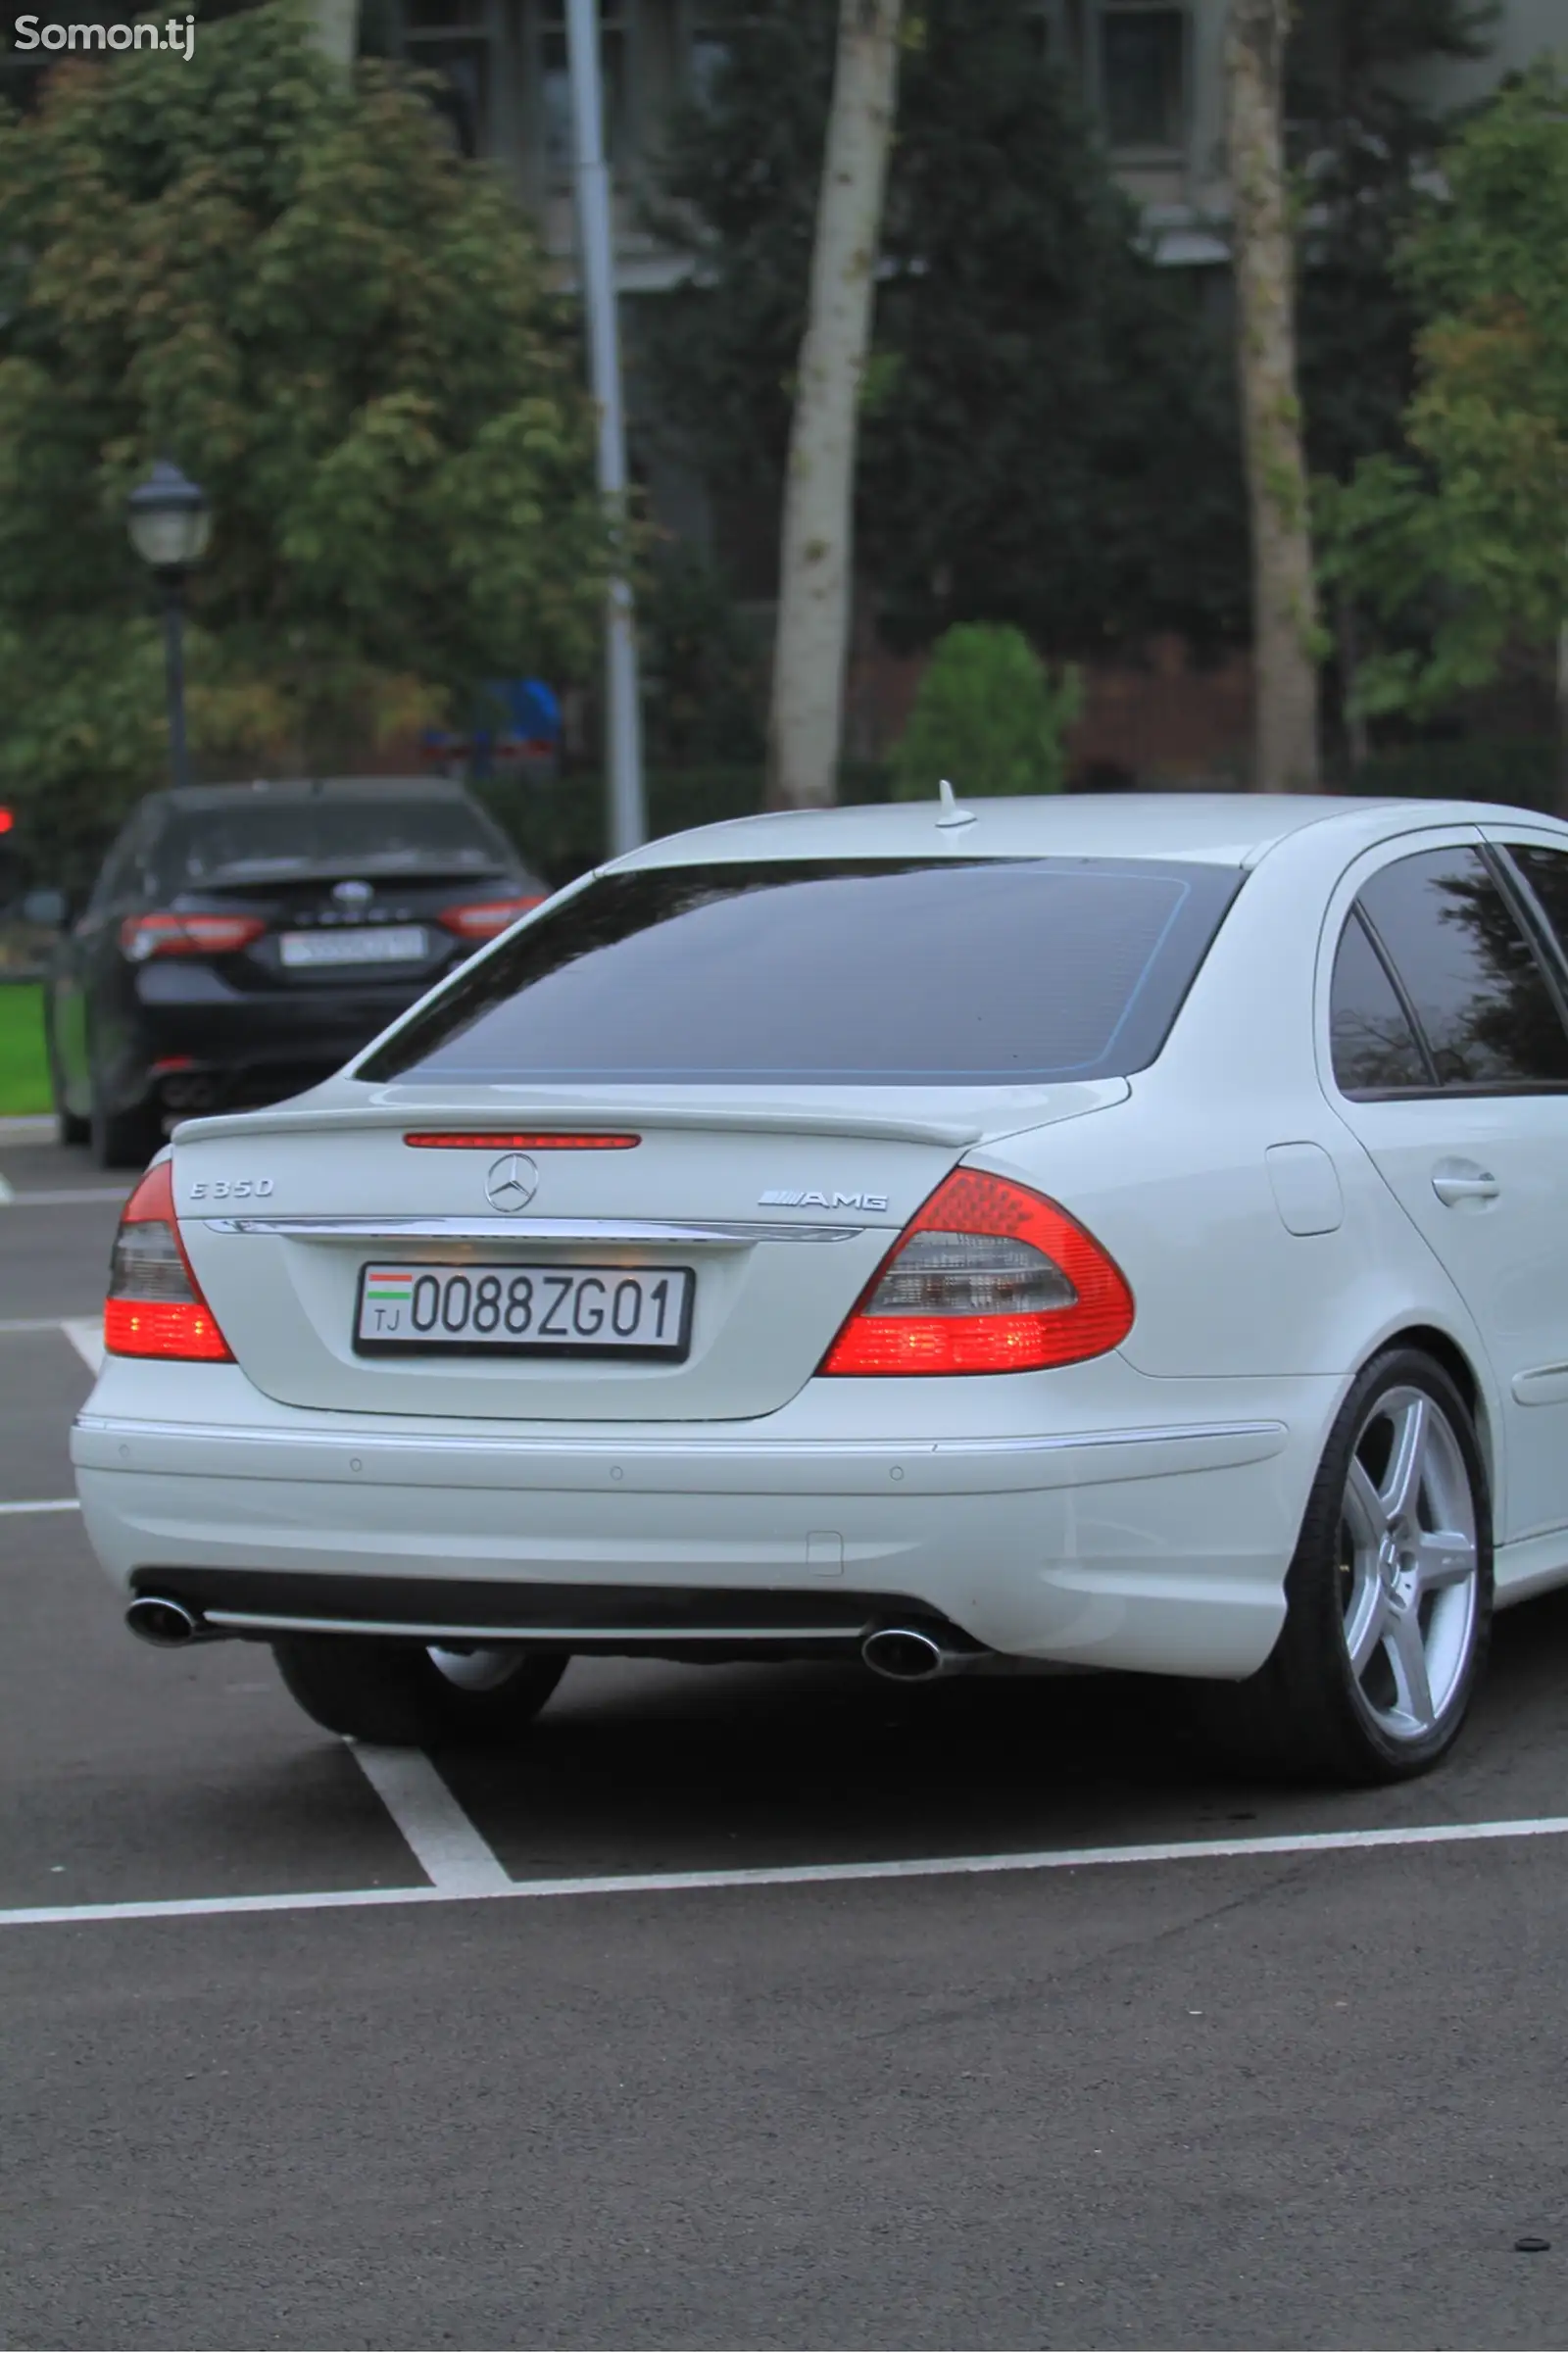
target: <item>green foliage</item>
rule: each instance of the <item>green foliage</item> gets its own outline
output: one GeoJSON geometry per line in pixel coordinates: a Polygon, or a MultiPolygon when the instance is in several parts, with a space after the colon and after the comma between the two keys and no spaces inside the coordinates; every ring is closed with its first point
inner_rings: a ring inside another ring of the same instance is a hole
{"type": "Polygon", "coordinates": [[[349,740],[430,713],[486,678],[536,669],[570,675],[591,658],[611,538],[592,482],[592,413],[534,242],[499,178],[453,156],[420,93],[389,67],[365,65],[352,88],[315,52],[293,8],[277,4],[200,27],[193,61],[146,50],[58,70],[32,113],[0,123],[0,678],[8,727],[0,751],[0,789],[66,843],[164,774],[161,652],[148,585],[124,537],[123,498],[153,456],[170,454],[208,490],[216,517],[211,555],[191,583],[191,722],[207,762],[329,766],[349,740]]]}
{"type": "Polygon", "coordinates": [[[639,612],[643,684],[647,702],[646,737],[649,759],[657,765],[675,768],[761,762],[764,654],[757,631],[740,612],[718,567],[693,548],[677,545],[661,549],[649,566],[649,579],[639,612]]]}
{"type": "Polygon", "coordinates": [[[49,1108],[49,1086],[41,1012],[42,990],[36,984],[0,984],[0,1116],[41,1113],[49,1108]]]}
{"type": "Polygon", "coordinates": [[[1448,199],[1429,206],[1407,249],[1406,277],[1422,315],[1418,385],[1404,417],[1407,455],[1369,459],[1348,488],[1324,501],[1330,573],[1360,593],[1403,639],[1363,671],[1361,696],[1368,711],[1431,713],[1496,677],[1516,645],[1548,646],[1568,613],[1568,288],[1561,262],[1568,245],[1568,87],[1554,70],[1542,66],[1477,116],[1447,153],[1448,199]]]}
{"type": "Polygon", "coordinates": [[[1494,0],[1300,0],[1294,17],[1287,66],[1287,110],[1292,157],[1300,187],[1298,316],[1299,370],[1310,466],[1316,473],[1347,479],[1362,457],[1398,448],[1402,413],[1414,386],[1417,311],[1396,264],[1453,123],[1411,99],[1410,71],[1439,60],[1461,61],[1485,55],[1498,11],[1494,0]]]}
{"type": "Polygon", "coordinates": [[[1558,748],[1550,739],[1523,738],[1497,740],[1466,739],[1403,745],[1374,753],[1357,771],[1351,789],[1358,796],[1478,801],[1546,811],[1556,808],[1558,748]]]}
{"type": "MultiPolygon", "coordinates": [[[[505,778],[478,780],[472,788],[515,842],[534,871],[560,889],[609,857],[605,781],[598,773],[573,771],[545,783],[505,778]]],[[[651,766],[646,779],[651,838],[660,838],[695,827],[755,815],[762,805],[765,771],[760,761],[683,768],[651,766]]],[[[838,798],[845,805],[879,803],[888,799],[888,771],[877,766],[848,762],[840,772],[838,798]]]]}
{"type": "MultiPolygon", "coordinates": [[[[899,126],[890,173],[873,354],[862,404],[858,538],[895,643],[925,644],[956,619],[1012,621],[1037,640],[1070,652],[1172,625],[1212,641],[1242,627],[1246,611],[1246,540],[1228,348],[1202,320],[1186,273],[1158,270],[1138,248],[1135,221],[1082,118],[1040,49],[1038,19],[1022,0],[928,0],[902,60],[899,126]]],[[[721,490],[770,494],[781,478],[808,281],[837,10],[826,0],[732,0],[729,63],[672,136],[658,220],[688,241],[701,278],[655,322],[650,363],[662,407],[684,426],[686,445],[721,490]]]]}
{"type": "Polygon", "coordinates": [[[1066,775],[1065,738],[1082,706],[1082,682],[1076,670],[1053,675],[1017,628],[999,624],[974,623],[954,625],[939,640],[921,679],[906,729],[891,761],[897,799],[932,799],[942,776],[952,781],[959,798],[1041,794],[1061,791],[1066,775]]]}

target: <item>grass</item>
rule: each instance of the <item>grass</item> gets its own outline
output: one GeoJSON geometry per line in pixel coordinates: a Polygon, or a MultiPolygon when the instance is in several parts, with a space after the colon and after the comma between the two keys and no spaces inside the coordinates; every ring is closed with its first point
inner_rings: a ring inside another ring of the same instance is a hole
{"type": "Polygon", "coordinates": [[[0,985],[0,1115],[42,1113],[50,1109],[50,1093],[43,1040],[41,988],[35,984],[0,985]]]}

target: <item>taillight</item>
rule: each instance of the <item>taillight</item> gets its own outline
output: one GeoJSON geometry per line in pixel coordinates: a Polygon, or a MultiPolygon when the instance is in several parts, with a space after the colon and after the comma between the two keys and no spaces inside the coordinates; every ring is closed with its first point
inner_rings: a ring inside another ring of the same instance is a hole
{"type": "Polygon", "coordinates": [[[916,1215],[856,1307],[819,1369],[826,1375],[942,1375],[1035,1370],[1082,1361],[1116,1348],[1133,1325],[1135,1303],[1122,1272],[1092,1235],[1051,1201],[1018,1184],[962,1168],[949,1177],[916,1215]]]}
{"type": "Polygon", "coordinates": [[[205,1299],[182,1245],[175,1216],[170,1163],[162,1162],[144,1176],[124,1207],[113,1250],[104,1323],[104,1343],[108,1352],[126,1356],[232,1362],[231,1352],[205,1299]]]}
{"type": "Polygon", "coordinates": [[[442,910],[438,918],[442,925],[466,940],[487,940],[498,936],[521,916],[543,904],[544,893],[527,896],[458,904],[442,910]]]}
{"type": "Polygon", "coordinates": [[[122,954],[136,964],[156,956],[230,953],[246,947],[262,936],[267,927],[264,918],[251,915],[160,911],[126,917],[121,924],[119,937],[122,954]]]}

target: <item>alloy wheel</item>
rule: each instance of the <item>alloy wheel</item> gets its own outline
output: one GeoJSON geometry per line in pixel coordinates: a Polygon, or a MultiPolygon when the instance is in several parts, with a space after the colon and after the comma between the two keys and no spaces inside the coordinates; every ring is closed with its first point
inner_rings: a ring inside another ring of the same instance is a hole
{"type": "Polygon", "coordinates": [[[1398,1385],[1384,1392],[1374,1402],[1355,1441],[1342,1507],[1340,1566],[1344,1641],[1356,1699],[1385,1738],[1400,1743],[1426,1740],[1462,1692],[1478,1630],[1481,1581],[1476,1500],[1459,1439],[1443,1408],[1419,1387],[1398,1385]]]}

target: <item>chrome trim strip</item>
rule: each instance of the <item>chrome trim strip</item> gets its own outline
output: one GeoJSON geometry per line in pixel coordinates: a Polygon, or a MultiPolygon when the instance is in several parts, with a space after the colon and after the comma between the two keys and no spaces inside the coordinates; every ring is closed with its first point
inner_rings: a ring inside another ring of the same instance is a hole
{"type": "Polygon", "coordinates": [[[867,1229],[858,1227],[731,1221],[710,1222],[620,1219],[524,1219],[501,1216],[320,1216],[282,1218],[220,1217],[201,1219],[182,1217],[182,1223],[203,1223],[207,1231],[224,1234],[313,1240],[358,1239],[385,1244],[418,1240],[454,1242],[503,1240],[515,1243],[674,1244],[740,1248],[765,1242],[838,1243],[857,1239],[867,1229]]]}
{"type": "Polygon", "coordinates": [[[203,1624],[238,1631],[275,1632],[290,1631],[406,1637],[434,1643],[454,1640],[506,1643],[637,1640],[644,1642],[826,1641],[858,1642],[869,1632],[874,1620],[857,1626],[765,1628],[539,1627],[483,1627],[431,1622],[415,1623],[245,1612],[213,1608],[197,1612],[203,1624]]]}
{"type": "Polygon", "coordinates": [[[366,1431],[349,1423],[341,1430],[242,1427],[137,1419],[81,1412],[74,1425],[77,1430],[121,1438],[195,1440],[261,1445],[296,1445],[357,1451],[486,1453],[531,1457],[564,1454],[607,1459],[759,1458],[781,1461],[822,1459],[900,1463],[917,1457],[1031,1456],[1088,1448],[1224,1440],[1275,1439],[1282,1447],[1289,1435],[1286,1424],[1272,1420],[1141,1428],[1009,1438],[852,1441],[663,1439],[637,1437],[521,1437],[366,1431]]]}

